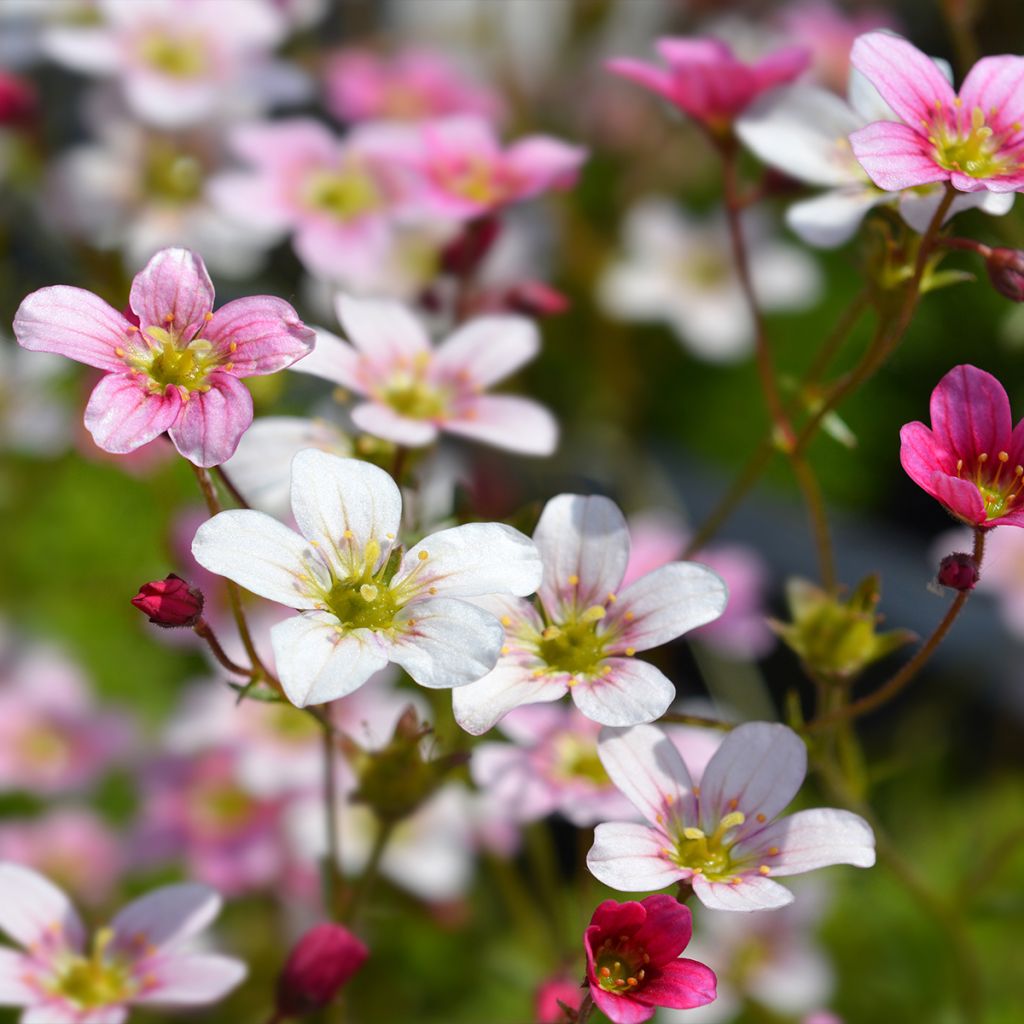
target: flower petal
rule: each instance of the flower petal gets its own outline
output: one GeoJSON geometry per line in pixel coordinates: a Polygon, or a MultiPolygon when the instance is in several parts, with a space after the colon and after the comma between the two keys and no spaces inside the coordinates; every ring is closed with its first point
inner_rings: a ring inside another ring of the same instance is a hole
{"type": "Polygon", "coordinates": [[[131,308],[138,317],[143,330],[150,326],[159,327],[190,339],[204,321],[205,315],[213,310],[214,290],[208,273],[200,256],[191,250],[180,248],[169,248],[156,253],[134,279],[131,287],[129,300],[131,308]]]}
{"type": "Polygon", "coordinates": [[[161,887],[148,893],[124,907],[110,923],[114,933],[113,946],[134,960],[138,958],[138,951],[152,946],[162,950],[169,949],[203,931],[216,918],[223,904],[218,893],[205,885],[187,883],[161,887]]]}
{"type": "Polygon", "coordinates": [[[752,722],[738,726],[727,735],[707,766],[701,780],[700,811],[700,827],[710,834],[727,813],[738,811],[745,815],[746,821],[736,834],[738,840],[758,830],[764,822],[757,819],[761,816],[769,821],[788,805],[798,791],[805,777],[807,757],[805,744],[792,729],[778,723],[752,722]]]}
{"type": "Polygon", "coordinates": [[[410,359],[422,353],[431,351],[430,341],[422,324],[404,305],[391,300],[362,299],[342,294],[336,300],[337,315],[350,342],[374,363],[389,365],[403,358],[410,359]]]}
{"type": "Polygon", "coordinates": [[[278,674],[288,699],[298,707],[324,703],[345,696],[358,688],[387,664],[388,658],[373,634],[366,630],[360,630],[343,635],[339,630],[337,618],[327,612],[315,611],[295,616],[275,625],[270,632],[278,674]]]}
{"type": "Polygon", "coordinates": [[[983,453],[994,460],[998,452],[1010,449],[1013,428],[1009,400],[1001,383],[992,375],[974,366],[961,364],[948,371],[933,390],[930,402],[930,413],[932,429],[940,445],[970,463],[983,453]]]}
{"type": "Polygon", "coordinates": [[[695,894],[704,906],[716,910],[743,912],[777,909],[793,902],[793,894],[784,886],[758,874],[740,876],[735,883],[710,881],[701,874],[697,874],[691,880],[695,894]]]}
{"type": "Polygon", "coordinates": [[[216,311],[203,333],[219,350],[229,355],[234,375],[240,377],[270,374],[286,367],[312,352],[315,338],[314,332],[303,324],[290,304],[275,296],[262,295],[241,298],[228,303],[216,311]]]}
{"type": "Polygon", "coordinates": [[[510,711],[522,705],[559,700],[568,690],[563,677],[553,678],[547,675],[534,676],[531,667],[511,662],[501,662],[488,674],[478,681],[454,690],[452,696],[454,717],[459,726],[471,735],[482,735],[495,725],[510,711]]]}
{"type": "Polygon", "coordinates": [[[155,983],[132,998],[134,1003],[179,1006],[207,1004],[218,1001],[243,981],[247,974],[246,965],[240,961],[226,956],[203,954],[178,955],[160,959],[149,972],[155,983]]]}
{"type": "Polygon", "coordinates": [[[1024,103],[1022,99],[1024,87],[1024,58],[1017,56],[1002,55],[985,57],[976,62],[967,74],[960,91],[960,98],[966,111],[978,108],[985,112],[987,123],[997,135],[1008,133],[1017,139],[1007,139],[1007,144],[1020,140],[1020,123],[1024,118],[1024,103]]]}
{"type": "Polygon", "coordinates": [[[246,385],[232,374],[217,371],[208,377],[209,390],[190,393],[189,400],[184,403],[177,421],[169,430],[171,439],[180,453],[195,465],[202,467],[216,466],[226,462],[234,453],[241,437],[252,422],[253,410],[252,397],[246,385]]]}
{"type": "Polygon", "coordinates": [[[900,460],[904,469],[914,482],[932,494],[932,477],[936,473],[946,474],[955,469],[950,463],[952,459],[951,453],[944,449],[932,431],[923,423],[916,421],[902,426],[900,433],[900,460]]]}
{"type": "Polygon", "coordinates": [[[198,563],[211,572],[231,579],[253,593],[292,608],[309,609],[316,608],[321,599],[311,593],[311,582],[328,589],[331,579],[316,553],[303,537],[266,514],[252,510],[229,510],[218,514],[200,526],[192,543],[192,553],[198,563]]]}
{"type": "Polygon", "coordinates": [[[657,890],[673,884],[690,873],[670,861],[663,851],[668,842],[663,833],[637,823],[602,823],[595,827],[594,842],[587,856],[587,867],[595,878],[614,889],[628,892],[657,890]]]}
{"type": "Polygon", "coordinates": [[[929,142],[910,127],[902,123],[878,121],[850,134],[849,140],[855,156],[870,178],[878,187],[887,191],[897,191],[949,179],[950,172],[941,167],[931,155],[929,142]]]}
{"type": "Polygon", "coordinates": [[[621,591],[605,619],[609,628],[621,625],[622,631],[611,650],[621,652],[627,648],[642,651],[661,645],[720,617],[725,609],[728,595],[726,584],[718,574],[704,565],[693,562],[671,562],[643,576],[621,591]]]}
{"type": "Polygon", "coordinates": [[[523,316],[503,315],[480,316],[468,322],[453,333],[437,348],[434,365],[439,375],[467,381],[479,388],[486,388],[508,376],[536,356],[539,350],[539,334],[534,323],[523,316]]]}
{"type": "Polygon", "coordinates": [[[312,351],[292,365],[291,370],[321,378],[361,394],[365,393],[365,387],[361,380],[360,369],[361,358],[359,353],[349,344],[332,333],[321,328],[315,330],[315,345],[312,351]]]}
{"type": "Polygon", "coordinates": [[[814,247],[830,249],[841,246],[854,236],[867,212],[872,208],[891,197],[866,183],[862,186],[832,190],[816,197],[794,203],[786,210],[786,223],[801,240],[814,247]]]}
{"type": "Polygon", "coordinates": [[[689,1009],[713,1002],[717,995],[717,979],[715,973],[707,966],[694,960],[683,958],[661,965],[659,972],[654,972],[634,994],[634,998],[648,1005],[679,1009],[689,1009]]]}
{"type": "Polygon", "coordinates": [[[924,489],[934,497],[956,516],[971,524],[982,524],[987,522],[987,512],[980,492],[973,480],[961,479],[939,472],[932,474],[930,482],[924,489]]]}
{"type": "Polygon", "coordinates": [[[579,680],[572,688],[571,693],[576,706],[587,717],[605,726],[624,727],[655,721],[666,711],[676,696],[675,686],[661,671],[651,664],[629,658],[607,658],[601,664],[609,670],[605,674],[579,680]]]}
{"type": "Polygon", "coordinates": [[[132,375],[125,373],[107,374],[94,388],[84,413],[84,423],[98,446],[109,453],[122,454],[133,451],[157,437],[175,424],[181,413],[183,404],[179,390],[174,387],[167,388],[163,394],[151,392],[132,375]]]}
{"type": "Polygon", "coordinates": [[[607,991],[598,986],[592,984],[590,990],[595,1006],[614,1024],[642,1024],[653,1016],[655,1012],[653,1006],[646,1005],[629,996],[607,991]]]}
{"type": "Polygon", "coordinates": [[[551,614],[563,609],[571,611],[603,603],[621,584],[629,558],[629,537],[625,519],[616,504],[606,497],[563,494],[549,500],[543,511],[533,537],[544,563],[544,580],[539,590],[540,601],[551,614]]]}
{"type": "Polygon", "coordinates": [[[642,904],[646,912],[645,920],[632,936],[633,941],[644,949],[654,963],[660,966],[677,958],[689,943],[692,936],[692,915],[688,908],[682,906],[674,895],[658,894],[646,898],[642,904]]]}
{"type": "Polygon", "coordinates": [[[871,867],[875,862],[875,839],[870,825],[860,816],[843,809],[820,808],[802,811],[773,822],[746,842],[738,844],[733,848],[736,856],[760,859],[770,868],[772,876],[787,876],[837,864],[849,864],[860,867],[871,867]],[[781,852],[772,855],[765,852],[776,847],[781,852]]]}
{"type": "Polygon", "coordinates": [[[83,925],[68,897],[56,886],[43,876],[28,868],[9,862],[0,862],[0,930],[22,946],[29,947],[41,941],[48,935],[62,935],[66,945],[75,950],[81,949],[84,939],[83,925]]]}
{"type": "Polygon", "coordinates": [[[52,286],[32,292],[21,303],[15,315],[13,329],[19,344],[27,350],[56,353],[93,367],[113,372],[123,372],[126,366],[114,350],[133,334],[129,321],[98,296],[81,288],[66,286],[52,286]]]}
{"type": "Polygon", "coordinates": [[[420,447],[433,443],[438,436],[438,429],[432,421],[424,419],[416,419],[400,414],[389,406],[376,402],[366,402],[356,406],[350,413],[352,420],[359,429],[374,436],[408,447],[420,447]]]}
{"type": "Polygon", "coordinates": [[[0,1006],[24,1006],[34,1003],[38,998],[38,991],[25,980],[32,962],[31,958],[8,948],[0,947],[0,1006]]]}
{"type": "Polygon", "coordinates": [[[505,395],[481,395],[442,424],[445,431],[525,455],[546,456],[554,453],[558,440],[558,423],[545,407],[530,399],[505,395]]]}
{"type": "Polygon", "coordinates": [[[292,463],[292,508],[297,525],[302,535],[328,553],[332,552],[343,567],[354,560],[362,566],[366,545],[374,539],[385,553],[393,538],[398,534],[401,522],[402,500],[400,490],[388,473],[372,464],[355,459],[343,458],[313,449],[298,452],[292,463]]]}

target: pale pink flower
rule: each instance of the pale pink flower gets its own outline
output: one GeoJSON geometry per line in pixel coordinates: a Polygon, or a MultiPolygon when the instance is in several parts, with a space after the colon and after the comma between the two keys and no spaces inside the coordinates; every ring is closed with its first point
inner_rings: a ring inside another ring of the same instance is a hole
{"type": "Polygon", "coordinates": [[[293,368],[327,380],[368,399],[351,410],[352,421],[363,431],[402,445],[417,447],[433,443],[442,431],[529,455],[550,455],[557,442],[557,423],[546,409],[531,400],[514,396],[486,394],[486,390],[536,356],[540,345],[536,326],[528,318],[510,315],[481,316],[468,321],[435,348],[421,322],[403,305],[385,300],[362,300],[342,295],[337,298],[335,310],[351,344],[320,328],[315,351],[293,368]]]}
{"type": "Polygon", "coordinates": [[[100,24],[87,26],[61,25],[47,30],[42,43],[49,56],[65,66],[87,74],[118,77],[131,110],[141,119],[165,128],[177,128],[211,118],[220,113],[243,92],[248,100],[260,79],[253,73],[285,35],[287,24],[271,3],[261,0],[97,0],[100,24]]]}
{"type": "Polygon", "coordinates": [[[802,811],[784,818],[777,817],[799,791],[806,772],[806,745],[793,731],[778,723],[744,723],[730,732],[709,762],[697,787],[682,759],[660,728],[643,724],[627,730],[608,730],[599,741],[599,753],[606,771],[643,816],[647,824],[619,823],[598,825],[588,860],[589,871],[605,884],[622,891],[650,891],[687,881],[702,904],[717,910],[752,911],[781,907],[793,901],[792,893],[773,879],[836,864],[870,867],[875,861],[873,832],[865,820],[848,811],[828,808],[802,811]]]}
{"type": "Polygon", "coordinates": [[[228,460],[252,419],[252,398],[240,378],[277,372],[311,351],[314,337],[289,304],[271,295],[237,299],[213,312],[214,290],[201,257],[186,249],[167,249],[157,253],[133,280],[129,300],[133,322],[90,291],[63,285],[40,289],[24,299],[15,315],[14,330],[19,343],[28,350],[54,352],[107,372],[93,391],[85,412],[85,424],[99,447],[116,454],[132,452],[166,431],[180,453],[198,466],[213,466],[228,460]]]}
{"type": "Polygon", "coordinates": [[[325,73],[326,106],[333,115],[344,122],[358,122],[379,119],[412,121],[455,114],[472,114],[495,120],[502,111],[503,103],[496,93],[465,75],[449,58],[438,52],[412,48],[404,49],[390,56],[383,56],[366,49],[350,48],[336,53],[328,63],[325,73]]]}
{"type": "Polygon", "coordinates": [[[219,895],[204,886],[189,884],[173,885],[154,890],[125,907],[87,943],[86,929],[65,894],[41,875],[15,863],[0,863],[0,927],[24,952],[0,947],[0,1004],[25,1007],[20,1024],[125,1024],[131,1006],[201,1006],[218,1001],[245,978],[246,966],[235,958],[191,951],[188,941],[209,925],[220,909],[219,895]]]}
{"type": "Polygon", "coordinates": [[[982,58],[969,72],[958,95],[933,61],[906,40],[886,32],[872,32],[858,38],[851,53],[852,64],[869,79],[902,122],[878,121],[850,134],[850,143],[856,157],[878,187],[892,192],[943,181],[962,192],[1016,192],[1024,189],[1024,58],[1004,55],[982,58]]]}
{"type": "Polygon", "coordinates": [[[494,670],[478,682],[453,692],[453,710],[460,727],[479,736],[519,705],[554,701],[569,692],[582,714],[604,725],[625,725],[651,721],[663,714],[675,697],[675,685],[650,663],[635,658],[636,653],[654,648],[720,616],[726,605],[727,588],[715,572],[697,563],[673,562],[621,588],[629,556],[629,533],[620,509],[606,497],[564,494],[548,501],[533,536],[545,568],[536,606],[525,600],[492,600],[486,605],[500,615],[506,632],[502,656],[494,670]]]}

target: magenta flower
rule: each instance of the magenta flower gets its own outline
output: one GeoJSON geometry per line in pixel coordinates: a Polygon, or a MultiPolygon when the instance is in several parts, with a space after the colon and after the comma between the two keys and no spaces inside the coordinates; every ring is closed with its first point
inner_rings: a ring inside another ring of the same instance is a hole
{"type": "Polygon", "coordinates": [[[40,874],[6,861],[0,864],[0,927],[24,952],[0,947],[0,1005],[26,1007],[20,1021],[31,1024],[124,1024],[131,1005],[194,1006],[219,1001],[246,976],[245,965],[234,958],[190,951],[184,943],[206,928],[219,911],[221,901],[214,891],[195,884],[171,885],[151,892],[123,908],[106,927],[99,929],[87,947],[85,928],[65,894],[40,874]]]}
{"type": "Polygon", "coordinates": [[[720,136],[728,133],[733,120],[759,96],[770,89],[794,80],[808,66],[809,54],[802,48],[784,48],[769,54],[754,64],[746,64],[735,57],[728,45],[716,39],[661,37],[656,44],[656,50],[668,65],[667,69],[629,58],[617,58],[606,63],[607,69],[662,96],[713,134],[720,136]]]}
{"type": "Polygon", "coordinates": [[[867,78],[903,122],[878,121],[852,133],[849,138],[855,156],[878,187],[892,192],[946,180],[959,191],[1013,192],[1024,188],[1024,58],[1004,55],[983,58],[970,70],[958,96],[936,63],[906,40],[886,32],[871,32],[857,39],[851,54],[851,64],[867,78]]]}
{"type": "Polygon", "coordinates": [[[1024,484],[1024,421],[1013,427],[1008,397],[1002,385],[990,374],[971,365],[959,365],[948,372],[934,389],[930,400],[931,430],[921,422],[911,422],[901,429],[901,464],[911,478],[956,517],[974,526],[988,528],[1000,525],[1024,526],[1024,503],[1020,502],[1024,484]]]}
{"type": "Polygon", "coordinates": [[[92,393],[85,412],[85,424],[99,447],[116,454],[131,452],[167,431],[179,452],[197,466],[215,466],[230,458],[253,415],[252,398],[240,378],[274,373],[310,352],[315,338],[286,301],[269,295],[236,299],[213,313],[214,289],[201,257],[187,249],[166,249],[158,252],[132,281],[129,316],[119,313],[96,295],[79,288],[60,285],[37,290],[24,299],[15,315],[14,333],[23,348],[60,354],[107,372],[92,393]]]}
{"type": "Polygon", "coordinates": [[[711,969],[696,961],[679,957],[693,935],[691,911],[670,895],[661,894],[623,903],[607,900],[598,906],[584,935],[587,964],[587,978],[594,1003],[614,1024],[638,1024],[651,1018],[657,1006],[685,1009],[706,1005],[716,999],[716,977],[711,969]]]}

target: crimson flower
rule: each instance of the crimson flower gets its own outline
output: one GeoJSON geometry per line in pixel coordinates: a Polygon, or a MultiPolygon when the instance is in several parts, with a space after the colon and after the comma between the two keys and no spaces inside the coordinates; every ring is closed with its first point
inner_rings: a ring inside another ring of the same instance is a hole
{"type": "Polygon", "coordinates": [[[971,365],[959,365],[948,372],[934,389],[930,401],[931,429],[921,422],[911,422],[901,429],[901,463],[910,477],[956,517],[971,525],[988,529],[1000,525],[1024,526],[1024,421],[1013,427],[1007,392],[994,376],[971,365]]]}
{"type": "Polygon", "coordinates": [[[594,1003],[614,1024],[638,1024],[651,1018],[657,1006],[687,1009],[709,1004],[716,998],[716,977],[712,970],[699,962],[678,958],[692,936],[691,911],[669,895],[657,894],[638,902],[604,901],[595,911],[584,937],[587,960],[587,978],[594,1003]]]}

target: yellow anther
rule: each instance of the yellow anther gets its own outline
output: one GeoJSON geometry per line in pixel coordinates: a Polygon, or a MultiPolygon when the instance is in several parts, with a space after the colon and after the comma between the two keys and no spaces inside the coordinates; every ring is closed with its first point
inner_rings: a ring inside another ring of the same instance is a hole
{"type": "Polygon", "coordinates": [[[683,829],[682,833],[685,838],[691,840],[698,840],[706,838],[706,834],[700,828],[694,827],[688,827],[683,829]]]}
{"type": "Polygon", "coordinates": [[[503,655],[507,655],[510,649],[508,645],[503,645],[500,649],[500,653],[503,655]]]}
{"type": "Polygon", "coordinates": [[[320,546],[319,542],[315,540],[310,540],[309,542],[312,548],[319,548],[320,546]]]}
{"type": "Polygon", "coordinates": [[[611,973],[610,969],[606,966],[601,967],[599,972],[601,977],[606,978],[610,977],[611,973]]]}
{"type": "Polygon", "coordinates": [[[1009,454],[1003,450],[998,453],[998,458],[1000,462],[1004,464],[1008,462],[1009,458],[1009,454]]]}
{"type": "Polygon", "coordinates": [[[428,590],[429,594],[433,596],[437,594],[439,590],[435,587],[430,587],[428,590]]]}
{"type": "Polygon", "coordinates": [[[606,676],[612,672],[612,667],[609,665],[603,665],[601,671],[601,675],[606,676]]]}
{"type": "Polygon", "coordinates": [[[625,612],[623,617],[625,621],[632,621],[635,617],[635,613],[631,611],[625,612]]]}
{"type": "Polygon", "coordinates": [[[738,807],[738,799],[734,798],[729,800],[728,805],[730,811],[735,811],[738,807]]]}
{"type": "Polygon", "coordinates": [[[778,847],[772,845],[767,851],[768,856],[777,856],[780,852],[778,847]]]}
{"type": "Polygon", "coordinates": [[[360,594],[368,603],[376,600],[379,595],[378,587],[372,584],[362,584],[359,589],[360,594]]]}
{"type": "Polygon", "coordinates": [[[353,539],[354,535],[352,531],[348,529],[343,531],[343,538],[349,540],[353,539]]]}
{"type": "Polygon", "coordinates": [[[165,323],[169,323],[173,322],[174,318],[174,313],[168,313],[164,315],[163,319],[165,323]]]}
{"type": "Polygon", "coordinates": [[[429,555],[427,551],[421,550],[418,554],[419,561],[424,561],[428,559],[429,555]]]}
{"type": "Polygon", "coordinates": [[[576,586],[579,582],[579,576],[574,574],[568,577],[568,584],[571,586],[576,586]]]}
{"type": "Polygon", "coordinates": [[[509,615],[505,615],[501,617],[500,621],[503,626],[508,627],[511,623],[511,619],[509,615]]]}
{"type": "Polygon", "coordinates": [[[638,980],[634,977],[629,977],[625,980],[630,987],[634,987],[638,985],[638,980]]]}
{"type": "Polygon", "coordinates": [[[231,362],[226,362],[222,367],[222,371],[228,372],[232,370],[234,364],[231,362]]]}
{"type": "Polygon", "coordinates": [[[119,357],[124,357],[126,353],[124,349],[120,347],[115,347],[115,354],[119,357]]]}
{"type": "Polygon", "coordinates": [[[768,865],[763,864],[758,867],[759,875],[766,876],[770,874],[770,869],[768,865]]]}
{"type": "Polygon", "coordinates": [[[388,533],[385,535],[388,540],[392,541],[395,539],[395,535],[392,533],[388,533]]]}
{"type": "Polygon", "coordinates": [[[127,329],[128,333],[136,333],[140,331],[139,327],[135,325],[129,325],[127,329]]]}
{"type": "Polygon", "coordinates": [[[636,652],[634,648],[630,647],[626,647],[625,652],[626,656],[630,657],[634,656],[636,652]]]}
{"type": "MultiPolygon", "coordinates": [[[[637,977],[640,981],[644,980],[645,976],[645,971],[642,969],[637,972],[637,977]]],[[[645,954],[645,962],[649,962],[649,957],[645,954]]]]}
{"type": "Polygon", "coordinates": [[[542,635],[543,639],[548,640],[556,639],[562,635],[562,631],[557,625],[550,625],[543,630],[542,635]]]}
{"type": "Polygon", "coordinates": [[[606,597],[607,603],[615,603],[617,600],[617,595],[613,592],[609,592],[606,597]]]}
{"type": "Polygon", "coordinates": [[[766,820],[766,816],[762,813],[757,813],[756,818],[757,822],[763,824],[766,820]]]}
{"type": "Polygon", "coordinates": [[[978,457],[978,463],[982,463],[986,462],[988,458],[988,453],[982,452],[978,457]]]}
{"type": "Polygon", "coordinates": [[[580,617],[580,622],[595,622],[600,620],[606,616],[606,609],[600,605],[592,605],[585,610],[580,617]]]}
{"type": "Polygon", "coordinates": [[[719,831],[723,832],[730,829],[743,825],[746,819],[745,815],[741,812],[735,811],[728,814],[722,818],[719,824],[719,831]]]}

